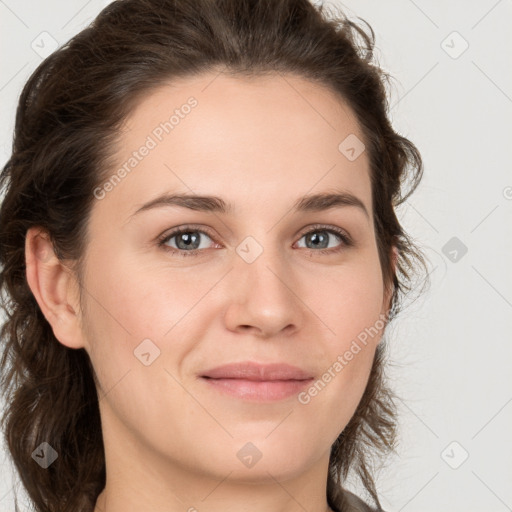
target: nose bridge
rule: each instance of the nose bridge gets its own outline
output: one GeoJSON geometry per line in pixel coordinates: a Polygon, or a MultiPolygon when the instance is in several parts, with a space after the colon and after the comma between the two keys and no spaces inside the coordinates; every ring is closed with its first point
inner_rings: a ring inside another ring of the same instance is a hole
{"type": "Polygon", "coordinates": [[[231,273],[230,305],[228,320],[231,328],[235,329],[240,326],[251,326],[267,333],[277,332],[291,324],[296,327],[300,323],[298,301],[293,291],[293,275],[291,269],[286,263],[286,256],[283,246],[275,241],[273,236],[269,233],[265,236],[260,236],[258,241],[255,236],[248,236],[239,243],[235,250],[234,267],[231,273]]]}
{"type": "Polygon", "coordinates": [[[290,293],[282,281],[283,279],[286,283],[286,276],[289,272],[285,263],[284,247],[277,243],[272,235],[267,233],[264,237],[260,235],[258,240],[255,236],[248,235],[236,248],[235,271],[237,278],[246,282],[250,285],[253,292],[259,292],[261,289],[273,292],[276,299],[278,295],[286,295],[290,293]]]}

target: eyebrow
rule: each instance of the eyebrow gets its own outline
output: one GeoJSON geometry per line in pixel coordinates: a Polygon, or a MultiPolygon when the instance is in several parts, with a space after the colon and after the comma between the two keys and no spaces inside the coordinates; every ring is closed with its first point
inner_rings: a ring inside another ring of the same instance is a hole
{"type": "MultiPolygon", "coordinates": [[[[133,213],[130,218],[141,212],[159,207],[176,206],[198,211],[231,214],[234,208],[232,204],[228,203],[218,196],[183,194],[163,194],[144,204],[133,213]]],[[[323,193],[307,195],[297,200],[291,209],[297,212],[315,212],[327,210],[332,208],[347,207],[356,207],[365,214],[367,218],[371,218],[363,201],[351,193],[345,192],[338,192],[336,193],[323,193]]]]}

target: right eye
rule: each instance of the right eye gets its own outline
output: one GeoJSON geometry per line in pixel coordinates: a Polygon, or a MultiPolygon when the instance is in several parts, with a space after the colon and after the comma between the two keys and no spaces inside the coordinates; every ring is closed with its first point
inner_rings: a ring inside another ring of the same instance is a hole
{"type": "Polygon", "coordinates": [[[208,248],[208,243],[203,241],[204,238],[212,239],[206,231],[186,226],[185,227],[181,227],[163,235],[158,241],[158,246],[174,254],[178,254],[181,256],[195,256],[199,255],[200,251],[208,248]],[[176,238],[174,245],[169,246],[167,243],[176,238]]]}

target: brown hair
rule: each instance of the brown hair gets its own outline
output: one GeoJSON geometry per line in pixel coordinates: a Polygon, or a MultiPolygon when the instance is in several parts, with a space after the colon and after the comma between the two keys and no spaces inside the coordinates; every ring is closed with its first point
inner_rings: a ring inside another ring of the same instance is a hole
{"type": "MultiPolygon", "coordinates": [[[[418,266],[426,267],[424,257],[402,228],[393,210],[415,190],[422,176],[422,160],[414,144],[394,131],[389,121],[385,81],[389,78],[374,61],[374,32],[363,28],[340,12],[335,16],[305,0],[118,0],[105,7],[92,24],[43,61],[27,81],[19,100],[12,153],[0,176],[0,187],[6,192],[0,211],[0,288],[7,317],[1,331],[3,352],[0,364],[6,407],[2,422],[8,448],[26,491],[38,512],[91,512],[106,480],[101,423],[92,365],[85,349],[72,350],[59,343],[26,282],[24,245],[27,229],[38,225],[50,235],[57,257],[73,266],[81,283],[84,249],[87,245],[87,221],[94,202],[93,190],[105,180],[119,127],[139,98],[173,79],[225,68],[231,74],[293,73],[327,87],[344,99],[355,113],[363,131],[370,162],[375,232],[384,283],[393,287],[390,320],[402,309],[402,297],[413,289],[411,277],[418,266]],[[48,442],[60,456],[44,470],[30,456],[42,442],[48,442]],[[398,260],[393,271],[391,246],[398,248],[398,260]],[[404,192],[406,180],[410,181],[408,192],[404,192]]],[[[366,390],[353,417],[332,447],[326,496],[331,507],[344,512],[348,507],[342,485],[350,471],[355,471],[380,509],[369,458],[396,448],[396,412],[394,395],[384,382],[384,341],[378,345],[366,390]]]]}

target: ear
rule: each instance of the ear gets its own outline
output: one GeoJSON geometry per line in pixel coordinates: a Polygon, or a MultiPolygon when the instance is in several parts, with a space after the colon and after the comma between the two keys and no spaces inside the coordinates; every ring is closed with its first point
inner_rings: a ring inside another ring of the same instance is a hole
{"type": "Polygon", "coordinates": [[[25,245],[26,275],[28,284],[43,314],[52,327],[55,336],[59,342],[70,348],[77,349],[85,346],[80,320],[80,311],[78,285],[75,277],[71,270],[62,263],[56,256],[48,233],[42,229],[34,227],[29,229],[26,234],[25,245]]]}
{"type": "MultiPolygon", "coordinates": [[[[383,305],[381,313],[383,315],[388,316],[391,305],[391,301],[394,289],[392,281],[384,290],[383,305]]],[[[392,264],[393,276],[396,272],[396,268],[398,256],[398,249],[394,244],[391,250],[392,251],[391,258],[391,266],[392,264]]]]}

